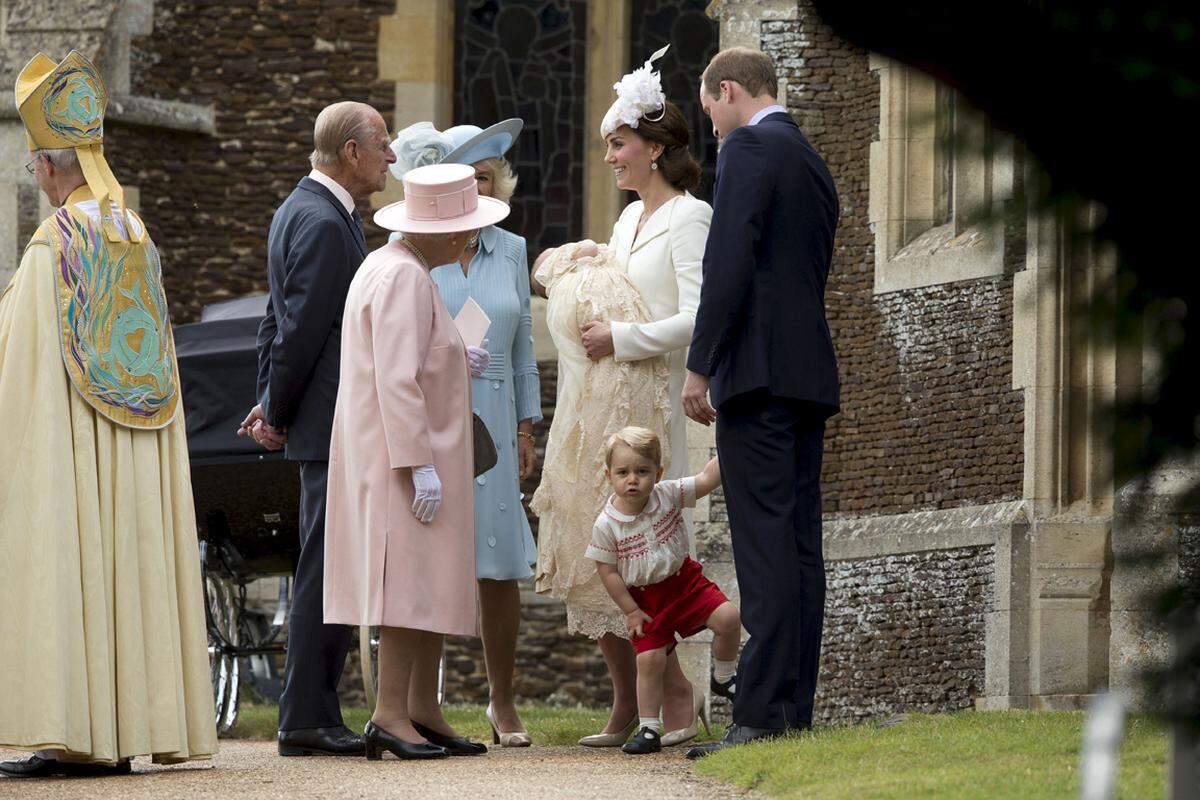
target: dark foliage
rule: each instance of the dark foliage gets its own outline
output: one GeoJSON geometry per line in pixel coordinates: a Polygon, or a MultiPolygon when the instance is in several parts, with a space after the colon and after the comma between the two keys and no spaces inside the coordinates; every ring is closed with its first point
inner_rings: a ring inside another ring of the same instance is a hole
{"type": "MultiPolygon", "coordinates": [[[[1200,156],[1194,119],[1200,118],[1200,4],[1193,2],[1108,2],[1092,0],[894,2],[886,0],[813,0],[819,15],[840,35],[858,45],[919,68],[959,91],[971,104],[987,113],[996,127],[1013,133],[1044,169],[1046,180],[1034,202],[1061,208],[1097,200],[1106,211],[1100,226],[1085,234],[1117,248],[1119,263],[1110,306],[1088,309],[1098,329],[1124,343],[1141,343],[1161,356],[1161,371],[1145,395],[1110,409],[1116,440],[1117,486],[1148,475],[1164,462],[1192,457],[1200,430],[1196,376],[1200,355],[1200,281],[1195,261],[1200,156]]],[[[1151,677],[1170,711],[1194,718],[1200,713],[1200,609],[1195,585],[1169,588],[1159,600],[1163,620],[1175,633],[1176,659],[1171,671],[1151,677]]],[[[1200,492],[1195,487],[1179,504],[1194,509],[1200,502],[1200,492]]]]}

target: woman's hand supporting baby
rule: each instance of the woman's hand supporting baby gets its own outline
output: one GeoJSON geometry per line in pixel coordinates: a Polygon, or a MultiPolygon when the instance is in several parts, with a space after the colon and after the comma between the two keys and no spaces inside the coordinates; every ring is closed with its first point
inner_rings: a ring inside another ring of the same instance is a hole
{"type": "Polygon", "coordinates": [[[589,360],[596,361],[606,356],[614,354],[615,350],[612,334],[611,326],[607,323],[596,321],[585,322],[580,328],[581,340],[589,360]]]}

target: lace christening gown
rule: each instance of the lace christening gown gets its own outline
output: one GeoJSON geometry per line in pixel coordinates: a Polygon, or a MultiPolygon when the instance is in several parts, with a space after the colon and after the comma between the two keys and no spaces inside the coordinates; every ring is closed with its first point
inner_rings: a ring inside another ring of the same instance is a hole
{"type": "Polygon", "coordinates": [[[588,359],[581,340],[580,326],[588,321],[645,323],[652,319],[649,310],[627,275],[619,268],[607,247],[602,245],[596,257],[569,258],[574,245],[565,245],[548,256],[533,275],[547,290],[547,323],[559,355],[556,409],[546,450],[541,483],[530,504],[539,519],[538,554],[534,588],[566,602],[569,632],[598,638],[608,632],[626,638],[624,617],[599,580],[595,564],[584,556],[594,523],[611,491],[604,475],[604,448],[608,437],[626,425],[639,425],[653,430],[661,438],[664,460],[670,455],[669,427],[668,366],[664,357],[617,363],[611,355],[594,362],[588,359]]]}

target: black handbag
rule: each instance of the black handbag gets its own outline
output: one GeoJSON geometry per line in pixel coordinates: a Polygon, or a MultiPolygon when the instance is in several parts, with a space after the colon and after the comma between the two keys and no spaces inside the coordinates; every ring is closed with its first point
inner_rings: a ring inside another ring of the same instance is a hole
{"type": "Polygon", "coordinates": [[[498,453],[493,439],[485,424],[478,415],[472,413],[473,434],[474,476],[478,476],[492,469],[498,463],[498,453]]]}

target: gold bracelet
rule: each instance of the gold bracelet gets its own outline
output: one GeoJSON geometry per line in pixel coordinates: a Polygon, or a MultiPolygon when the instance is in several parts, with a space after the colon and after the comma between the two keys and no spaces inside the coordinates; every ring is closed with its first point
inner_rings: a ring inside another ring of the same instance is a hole
{"type": "Polygon", "coordinates": [[[517,435],[526,439],[532,444],[536,444],[535,437],[530,433],[523,431],[518,431],[517,435]]]}

